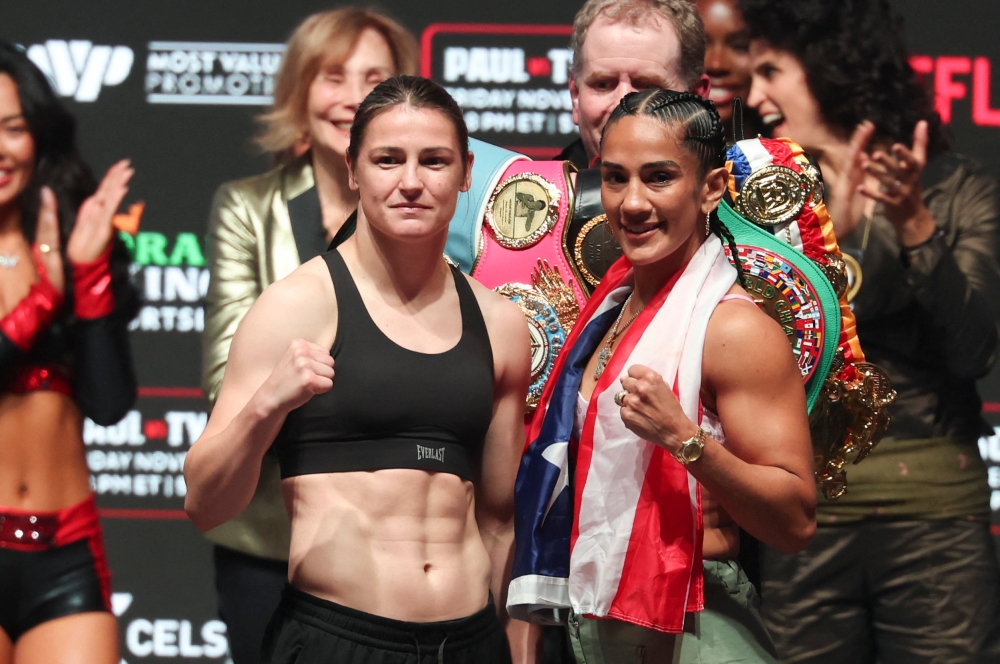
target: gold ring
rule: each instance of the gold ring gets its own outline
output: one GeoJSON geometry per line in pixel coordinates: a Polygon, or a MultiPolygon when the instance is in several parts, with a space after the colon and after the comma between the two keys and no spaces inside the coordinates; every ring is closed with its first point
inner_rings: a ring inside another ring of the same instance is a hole
{"type": "Polygon", "coordinates": [[[51,251],[52,247],[46,243],[42,243],[39,245],[39,249],[41,253],[47,253],[51,251]]]}
{"type": "Polygon", "coordinates": [[[623,389],[616,393],[614,397],[614,401],[619,407],[623,407],[623,400],[629,393],[627,390],[623,389]]]}

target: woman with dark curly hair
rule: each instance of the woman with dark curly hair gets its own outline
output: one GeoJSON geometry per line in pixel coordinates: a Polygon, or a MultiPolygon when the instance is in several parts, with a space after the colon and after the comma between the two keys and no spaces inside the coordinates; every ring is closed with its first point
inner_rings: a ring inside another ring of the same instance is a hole
{"type": "Polygon", "coordinates": [[[117,422],[133,404],[136,390],[125,327],[135,310],[135,298],[127,282],[127,255],[122,243],[114,239],[112,221],[133,172],[127,160],[114,164],[98,187],[75,147],[75,122],[58,101],[42,73],[16,48],[0,41],[0,664],[45,662],[116,664],[119,660],[116,621],[110,611],[110,586],[97,511],[90,487],[81,433],[83,415],[104,426],[117,422]]]}
{"type": "Polygon", "coordinates": [[[742,0],[742,10],[752,38],[753,83],[749,100],[778,136],[788,136],[817,157],[826,183],[826,201],[842,248],[856,258],[855,285],[861,284],[853,303],[859,337],[869,360],[885,369],[898,393],[888,434],[869,459],[852,470],[849,494],[835,502],[819,499],[817,536],[806,550],[792,557],[767,549],[762,566],[766,619],[785,662],[1000,662],[1000,577],[989,529],[989,490],[976,439],[986,430],[975,380],[987,374],[996,359],[1000,269],[997,261],[1000,232],[994,182],[970,161],[948,152],[948,141],[928,96],[909,65],[900,18],[885,0],[742,0]]]}

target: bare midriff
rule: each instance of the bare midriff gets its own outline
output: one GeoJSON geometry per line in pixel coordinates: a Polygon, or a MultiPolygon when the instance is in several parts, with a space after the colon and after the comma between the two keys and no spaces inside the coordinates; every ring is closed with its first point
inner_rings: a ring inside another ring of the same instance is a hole
{"type": "Polygon", "coordinates": [[[292,527],[288,580],[300,590],[341,605],[383,617],[412,622],[431,622],[463,618],[487,606],[492,565],[476,524],[473,484],[452,474],[403,469],[304,475],[283,480],[282,488],[291,515],[292,527]]]}
{"type": "Polygon", "coordinates": [[[56,511],[73,505],[85,499],[91,492],[81,433],[82,427],[81,415],[75,403],[68,397],[60,393],[48,391],[36,391],[23,394],[0,394],[0,506],[21,510],[56,511]]]}
{"type": "Polygon", "coordinates": [[[729,514],[715,501],[706,489],[702,486],[702,505],[704,529],[703,548],[703,559],[708,560],[730,560],[736,558],[740,551],[739,540],[739,527],[729,514]]]}

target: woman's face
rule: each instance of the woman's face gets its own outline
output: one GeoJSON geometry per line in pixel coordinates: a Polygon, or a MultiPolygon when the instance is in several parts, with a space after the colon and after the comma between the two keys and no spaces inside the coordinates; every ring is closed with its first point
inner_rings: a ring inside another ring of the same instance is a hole
{"type": "Polygon", "coordinates": [[[321,66],[309,89],[307,114],[309,134],[313,147],[330,151],[339,156],[345,155],[350,141],[350,129],[357,108],[370,91],[381,82],[395,74],[395,67],[391,50],[384,37],[375,29],[367,28],[360,33],[354,48],[345,61],[339,63],[327,62],[321,66]]]}
{"type": "Polygon", "coordinates": [[[22,112],[17,85],[9,75],[0,73],[0,209],[19,202],[19,197],[27,187],[33,172],[35,159],[35,143],[22,112]]]}
{"type": "Polygon", "coordinates": [[[807,150],[820,151],[833,137],[822,117],[818,103],[808,87],[806,73],[798,59],[789,52],[775,49],[763,40],[755,40],[751,43],[750,52],[752,71],[752,85],[747,105],[757,110],[764,123],[772,128],[774,137],[789,137],[807,150]]]}
{"type": "Polygon", "coordinates": [[[396,106],[373,117],[364,133],[356,162],[351,164],[350,187],[360,192],[360,203],[370,226],[379,233],[399,239],[421,240],[446,232],[455,210],[459,191],[467,191],[470,185],[471,171],[471,154],[462,152],[452,120],[442,112],[430,109],[396,106]]]}
{"type": "Polygon", "coordinates": [[[751,78],[749,47],[749,36],[735,0],[699,0],[698,8],[708,39],[705,58],[705,70],[711,81],[709,99],[716,103],[720,117],[727,127],[732,115],[732,104],[735,97],[739,97],[746,101],[750,92],[751,78]]]}
{"type": "Polygon", "coordinates": [[[667,259],[687,260],[705,239],[705,215],[717,206],[725,188],[725,169],[714,169],[702,177],[697,156],[678,142],[678,128],[647,116],[628,116],[606,129],[601,154],[602,202],[613,233],[634,266],[651,265],[667,259]]]}

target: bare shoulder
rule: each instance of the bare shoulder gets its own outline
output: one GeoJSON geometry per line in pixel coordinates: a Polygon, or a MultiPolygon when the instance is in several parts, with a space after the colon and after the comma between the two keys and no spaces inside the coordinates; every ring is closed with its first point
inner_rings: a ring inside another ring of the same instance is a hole
{"type": "Polygon", "coordinates": [[[477,299],[485,321],[492,337],[495,331],[499,334],[514,332],[520,333],[522,327],[526,329],[524,316],[519,307],[507,298],[486,287],[470,276],[464,275],[477,299]]]}
{"type": "Polygon", "coordinates": [[[335,335],[337,306],[334,288],[323,258],[314,258],[301,266],[286,277],[268,286],[250,309],[237,330],[237,336],[247,336],[251,328],[255,337],[259,334],[280,338],[301,338],[318,343],[324,342],[328,336],[332,344],[331,326],[335,335]]]}
{"type": "MultiPolygon", "coordinates": [[[[796,361],[787,337],[779,324],[750,301],[742,298],[734,299],[719,303],[710,319],[706,333],[703,368],[705,376],[710,382],[715,383],[744,379],[758,381],[767,377],[773,379],[793,377],[800,381],[796,361]]],[[[746,295],[745,291],[737,285],[729,293],[746,295]]]]}
{"type": "Polygon", "coordinates": [[[530,340],[524,314],[518,306],[505,297],[487,288],[468,275],[464,275],[471,287],[478,303],[488,330],[496,361],[506,363],[513,361],[517,365],[523,358],[527,362],[530,357],[530,340]]]}

